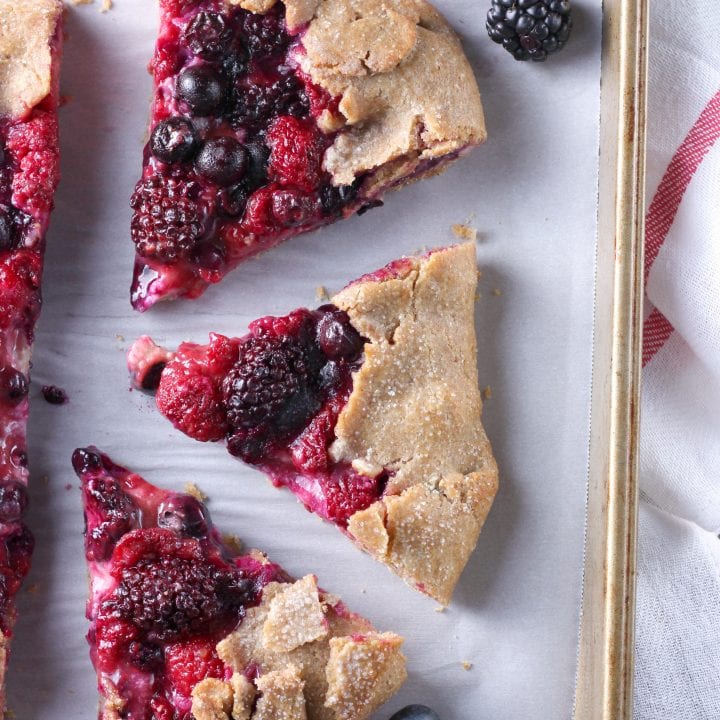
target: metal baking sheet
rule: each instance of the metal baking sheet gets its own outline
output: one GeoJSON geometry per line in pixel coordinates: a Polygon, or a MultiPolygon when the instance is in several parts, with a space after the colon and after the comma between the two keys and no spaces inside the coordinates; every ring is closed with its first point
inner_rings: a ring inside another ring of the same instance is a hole
{"type": "Polygon", "coordinates": [[[61,115],[63,176],[49,240],[44,309],[36,339],[31,416],[32,509],[29,518],[38,542],[33,571],[23,592],[8,681],[10,706],[19,718],[72,716],[80,720],[95,718],[97,696],[85,640],[86,573],[83,560],[81,498],[68,460],[74,447],[94,443],[153,482],[175,489],[192,480],[208,494],[215,523],[267,552],[296,576],[315,571],[323,585],[382,627],[405,635],[410,679],[378,718],[410,702],[430,703],[447,720],[569,718],[573,716],[580,632],[589,463],[597,214],[602,8],[598,0],[576,0],[574,37],[565,50],[545,65],[519,64],[486,37],[484,4],[471,0],[439,0],[435,2],[460,33],[483,92],[490,140],[443,175],[389,196],[383,208],[288,243],[245,265],[198,301],[169,304],[139,316],[129,308],[128,293],[132,262],[128,199],[139,173],[151,85],[145,68],[151,54],[157,22],[153,4],[142,0],[117,0],[111,12],[100,14],[98,3],[69,9],[62,87],[69,100],[61,115]],[[135,337],[146,332],[171,345],[185,339],[204,340],[209,330],[240,334],[252,318],[317,303],[315,292],[320,285],[332,290],[402,254],[455,241],[450,227],[463,222],[479,229],[478,258],[482,273],[477,318],[481,385],[490,387],[484,418],[501,470],[501,489],[482,536],[449,609],[443,613],[298,505],[289,493],[276,491],[262,476],[228,457],[220,446],[198,444],[173,431],[144,395],[129,391],[123,351],[135,337]],[[49,382],[65,388],[71,400],[64,407],[44,404],[38,389],[49,382]]]}

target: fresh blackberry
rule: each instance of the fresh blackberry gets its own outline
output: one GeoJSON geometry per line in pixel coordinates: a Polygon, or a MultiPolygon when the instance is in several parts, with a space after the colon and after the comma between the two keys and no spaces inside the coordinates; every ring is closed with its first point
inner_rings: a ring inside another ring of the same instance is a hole
{"type": "Polygon", "coordinates": [[[193,19],[184,31],[183,38],[190,50],[196,55],[207,60],[216,59],[226,54],[233,44],[234,37],[233,28],[229,23],[226,15],[220,13],[201,11],[193,19]]]}
{"type": "Polygon", "coordinates": [[[319,401],[311,380],[312,362],[307,348],[299,341],[288,337],[252,336],[240,347],[238,360],[223,382],[223,394],[229,424],[234,430],[261,428],[269,435],[280,436],[299,427],[319,408],[319,401]]]}
{"type": "Polygon", "coordinates": [[[545,61],[548,55],[560,50],[567,42],[572,26],[571,8],[569,0],[493,0],[492,7],[488,12],[486,26],[490,38],[495,42],[502,45],[517,60],[545,61]]]}
{"type": "Polygon", "coordinates": [[[263,15],[251,13],[246,16],[243,26],[248,48],[252,55],[272,55],[281,51],[289,45],[290,38],[285,29],[284,17],[277,11],[273,10],[263,15]]]}
{"type": "Polygon", "coordinates": [[[196,182],[158,175],[140,181],[132,197],[131,206],[134,211],[131,223],[131,237],[140,255],[147,258],[156,258],[165,262],[172,262],[181,259],[190,259],[201,242],[206,230],[208,211],[200,197],[200,186],[196,182]]]}
{"type": "Polygon", "coordinates": [[[280,115],[292,115],[299,118],[306,118],[309,113],[309,102],[302,85],[293,74],[281,77],[269,84],[251,84],[238,86],[235,92],[234,108],[231,119],[235,125],[259,125],[266,126],[274,118],[280,115]]]}
{"type": "Polygon", "coordinates": [[[123,570],[120,582],[112,596],[103,603],[100,611],[103,616],[125,619],[147,633],[147,637],[153,640],[170,641],[189,638],[194,635],[211,633],[229,622],[251,598],[252,583],[236,576],[231,571],[175,556],[142,558],[133,566],[123,570]]]}

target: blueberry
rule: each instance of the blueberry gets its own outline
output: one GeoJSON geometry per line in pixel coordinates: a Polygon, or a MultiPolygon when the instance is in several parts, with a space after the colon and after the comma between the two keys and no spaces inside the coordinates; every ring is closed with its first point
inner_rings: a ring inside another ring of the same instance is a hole
{"type": "Polygon", "coordinates": [[[344,208],[354,200],[357,194],[357,185],[335,186],[329,185],[323,187],[320,192],[322,206],[325,213],[337,216],[341,215],[344,208]]]}
{"type": "Polygon", "coordinates": [[[66,403],[68,399],[66,392],[63,389],[53,385],[44,385],[42,388],[42,393],[45,400],[50,404],[57,405],[61,405],[66,403]]]}
{"type": "Polygon", "coordinates": [[[0,250],[6,250],[11,248],[13,237],[13,225],[11,217],[4,211],[0,209],[0,250]]]}
{"type": "Polygon", "coordinates": [[[239,217],[244,213],[246,206],[249,193],[245,183],[240,183],[220,191],[218,195],[218,204],[221,210],[230,217],[239,217]]]}
{"type": "Polygon", "coordinates": [[[259,141],[255,141],[245,144],[249,154],[249,164],[247,176],[248,183],[254,188],[261,187],[267,180],[267,169],[270,152],[270,150],[265,143],[259,141]]]}
{"type": "Polygon", "coordinates": [[[196,159],[195,165],[198,173],[208,180],[221,186],[228,186],[236,183],[244,177],[248,164],[249,158],[247,149],[232,137],[220,137],[205,141],[196,159]]]}
{"type": "Polygon", "coordinates": [[[22,516],[27,508],[28,502],[28,497],[26,488],[22,483],[15,481],[8,481],[0,484],[0,522],[11,522],[19,520],[22,516]]]}
{"type": "Polygon", "coordinates": [[[226,91],[226,82],[222,76],[211,67],[206,65],[196,65],[182,71],[176,81],[176,95],[188,105],[192,111],[202,116],[207,116],[219,109],[225,99],[226,91]]]}
{"type": "Polygon", "coordinates": [[[345,312],[338,310],[328,312],[319,320],[317,328],[317,337],[320,348],[327,357],[334,360],[345,359],[351,362],[359,356],[363,348],[363,341],[361,336],[351,324],[349,318],[345,312]]]}
{"type": "Polygon", "coordinates": [[[5,379],[6,383],[7,393],[10,400],[16,403],[28,395],[29,388],[28,377],[23,373],[17,370],[11,369],[5,379]]]}
{"type": "Polygon", "coordinates": [[[99,454],[87,448],[78,448],[73,452],[72,459],[73,467],[78,475],[102,468],[102,460],[99,454]]]}
{"type": "Polygon", "coordinates": [[[198,139],[193,126],[191,122],[181,117],[172,117],[158,123],[151,136],[150,146],[153,155],[160,160],[167,163],[185,162],[191,159],[196,152],[198,139]]]}
{"type": "Polygon", "coordinates": [[[128,647],[128,655],[131,663],[140,669],[146,672],[151,672],[159,668],[163,664],[164,657],[162,648],[155,643],[147,642],[132,641],[128,647]]]}
{"type": "Polygon", "coordinates": [[[173,495],[159,505],[157,522],[159,527],[164,528],[193,537],[199,537],[207,534],[208,522],[207,513],[203,505],[196,499],[188,495],[173,495]]]}
{"type": "Polygon", "coordinates": [[[389,720],[440,720],[439,715],[425,705],[414,704],[405,707],[393,715],[389,720]]]}

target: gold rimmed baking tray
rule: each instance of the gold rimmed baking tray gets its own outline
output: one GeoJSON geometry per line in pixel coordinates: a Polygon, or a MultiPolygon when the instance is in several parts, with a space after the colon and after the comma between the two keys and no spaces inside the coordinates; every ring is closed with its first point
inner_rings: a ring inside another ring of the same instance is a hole
{"type": "Polygon", "coordinates": [[[609,300],[596,305],[586,555],[575,720],[630,720],[632,708],[637,512],[638,431],[642,329],[645,135],[648,14],[648,0],[605,0],[603,36],[596,297],[609,300]]]}

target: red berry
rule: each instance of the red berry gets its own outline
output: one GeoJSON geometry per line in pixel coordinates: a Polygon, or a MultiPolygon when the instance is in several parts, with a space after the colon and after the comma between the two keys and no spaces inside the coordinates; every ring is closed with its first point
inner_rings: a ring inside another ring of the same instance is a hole
{"type": "Polygon", "coordinates": [[[346,468],[341,473],[323,477],[321,481],[326,499],[326,506],[327,518],[340,525],[345,526],[349,518],[356,512],[367,508],[382,495],[381,478],[371,478],[357,473],[351,468],[346,468]]]}
{"type": "Polygon", "coordinates": [[[271,149],[269,164],[270,176],[283,184],[294,184],[307,191],[311,191],[317,187],[322,177],[322,163],[326,142],[314,123],[300,120],[292,116],[286,115],[278,117],[267,132],[267,142],[271,149]]]}
{"type": "Polygon", "coordinates": [[[224,676],[224,665],[217,655],[213,643],[204,638],[189,641],[174,643],[166,646],[165,650],[166,670],[167,679],[178,693],[189,697],[196,684],[207,677],[221,678],[224,676]]]}

